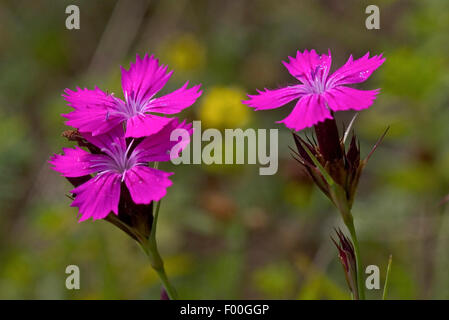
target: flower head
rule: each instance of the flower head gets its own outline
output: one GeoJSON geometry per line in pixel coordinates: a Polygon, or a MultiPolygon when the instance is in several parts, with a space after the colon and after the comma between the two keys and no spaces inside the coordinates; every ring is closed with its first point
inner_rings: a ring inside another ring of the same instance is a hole
{"type": "Polygon", "coordinates": [[[108,132],[119,124],[126,123],[126,130],[125,137],[132,137],[137,138],[150,135],[159,131],[173,119],[153,114],[175,114],[192,105],[201,94],[200,85],[188,88],[188,81],[180,88],[164,96],[154,97],[166,84],[173,72],[167,72],[167,66],[160,65],[157,59],[146,54],[142,60],[137,54],[136,63],[132,63],[128,71],[121,67],[122,77],[122,86],[124,94],[124,100],[102,91],[97,87],[93,90],[79,88],[75,91],[66,88],[63,97],[75,111],[62,115],[68,119],[65,124],[79,129],[80,132],[87,132],[95,136],[108,132]]]}
{"type": "Polygon", "coordinates": [[[378,89],[365,91],[352,88],[345,85],[359,83],[365,81],[385,60],[382,55],[370,57],[368,53],[360,59],[354,60],[352,54],[344,65],[329,76],[331,64],[331,53],[318,55],[315,50],[308,51],[306,50],[302,53],[298,50],[296,57],[289,57],[289,62],[282,62],[291,75],[302,83],[273,90],[264,89],[265,91],[258,90],[258,95],[248,95],[250,99],[242,102],[258,110],[265,110],[278,108],[294,100],[299,99],[291,113],[284,119],[278,122],[284,123],[286,127],[298,131],[332,118],[332,111],[355,110],[360,110],[370,107],[379,91],[378,89]]]}
{"type": "Polygon", "coordinates": [[[88,152],[78,146],[74,148],[63,148],[64,155],[55,154],[49,161],[53,170],[57,171],[67,178],[86,177],[84,182],[71,191],[76,196],[71,206],[78,207],[81,215],[80,222],[89,218],[98,219],[104,219],[111,211],[118,215],[121,188],[125,186],[135,204],[148,204],[153,201],[158,201],[165,196],[167,187],[172,184],[168,177],[172,174],[148,166],[149,162],[170,161],[170,149],[176,144],[181,143],[180,151],[190,142],[183,140],[182,142],[170,141],[170,134],[174,129],[182,128],[192,133],[191,124],[181,123],[176,119],[173,120],[157,133],[143,139],[125,139],[124,129],[119,125],[100,136],[94,136],[88,133],[83,133],[73,139],[81,142],[80,145],[90,146],[88,152]],[[96,175],[91,177],[91,173],[96,175]]]}

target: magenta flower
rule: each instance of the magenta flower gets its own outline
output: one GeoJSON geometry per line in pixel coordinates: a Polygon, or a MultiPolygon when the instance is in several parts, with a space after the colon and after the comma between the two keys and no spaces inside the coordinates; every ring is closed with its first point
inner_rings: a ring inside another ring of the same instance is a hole
{"type": "Polygon", "coordinates": [[[64,155],[55,154],[49,161],[53,170],[60,172],[64,177],[80,177],[93,174],[97,175],[70,191],[76,196],[71,206],[78,207],[81,215],[80,222],[89,218],[98,219],[105,218],[112,210],[117,216],[122,182],[127,187],[133,201],[137,204],[148,204],[152,201],[158,201],[166,195],[166,189],[173,183],[167,178],[172,174],[148,166],[148,162],[161,161],[170,161],[169,152],[174,145],[180,143],[180,151],[190,142],[186,139],[180,141],[170,141],[170,135],[173,130],[181,128],[192,134],[191,124],[181,123],[175,118],[170,123],[157,133],[145,138],[139,143],[132,139],[127,143],[124,136],[124,130],[120,125],[100,136],[93,136],[87,132],[82,135],[88,142],[97,147],[100,151],[94,154],[86,151],[77,146],[73,148],[63,148],[64,155]]]}
{"type": "Polygon", "coordinates": [[[132,63],[128,72],[121,66],[122,78],[122,85],[125,101],[120,99],[97,88],[91,90],[77,88],[76,92],[66,88],[63,97],[75,111],[62,115],[67,118],[66,125],[78,128],[80,132],[88,132],[95,136],[105,133],[112,129],[119,124],[126,122],[126,130],[125,137],[143,137],[156,133],[171,121],[172,119],[153,114],[175,114],[192,105],[201,94],[200,85],[187,88],[188,82],[178,89],[164,96],[157,98],[153,97],[164,87],[174,71],[167,73],[167,66],[160,65],[153,55],[149,57],[147,53],[142,60],[137,54],[136,63],[132,63]]]}
{"type": "Polygon", "coordinates": [[[364,82],[385,60],[382,55],[369,57],[369,53],[359,59],[353,60],[352,54],[344,65],[329,76],[331,64],[331,53],[318,55],[315,50],[308,51],[303,52],[297,51],[296,58],[289,57],[289,62],[282,62],[291,74],[302,83],[274,90],[265,89],[265,91],[258,90],[259,95],[248,95],[250,99],[242,102],[258,110],[265,110],[278,108],[294,100],[299,99],[291,114],[277,123],[284,123],[286,127],[298,131],[314,125],[327,119],[332,119],[331,111],[354,110],[360,110],[370,107],[379,92],[379,89],[366,91],[351,88],[344,85],[364,82]]]}

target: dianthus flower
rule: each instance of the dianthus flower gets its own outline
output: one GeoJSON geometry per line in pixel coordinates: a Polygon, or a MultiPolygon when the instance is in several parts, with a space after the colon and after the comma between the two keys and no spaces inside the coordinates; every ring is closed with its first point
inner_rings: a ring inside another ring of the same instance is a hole
{"type": "Polygon", "coordinates": [[[181,128],[192,134],[191,124],[181,123],[177,119],[173,119],[162,130],[143,139],[125,139],[125,133],[121,124],[101,136],[94,136],[89,133],[81,133],[82,137],[90,147],[89,152],[78,146],[71,148],[63,148],[64,155],[55,154],[49,161],[53,170],[60,172],[64,176],[70,178],[87,176],[96,174],[70,192],[76,196],[71,206],[79,208],[81,222],[89,218],[98,219],[104,219],[111,211],[117,215],[122,184],[124,184],[129,192],[132,200],[136,204],[149,204],[153,201],[158,201],[165,196],[166,190],[172,183],[168,177],[173,174],[149,167],[148,162],[161,162],[170,160],[170,151],[174,145],[178,144],[179,152],[189,143],[189,139],[184,139],[180,142],[176,141],[170,141],[170,135],[173,130],[181,128]]]}
{"type": "Polygon", "coordinates": [[[265,91],[258,90],[259,95],[248,95],[250,99],[242,102],[257,110],[265,110],[278,108],[294,100],[299,99],[289,116],[277,123],[284,123],[286,127],[298,131],[333,118],[332,111],[355,110],[360,110],[370,107],[379,92],[379,89],[366,91],[352,88],[345,85],[364,82],[385,60],[382,55],[369,57],[369,53],[355,61],[351,55],[345,64],[331,75],[329,73],[331,66],[331,53],[318,55],[315,50],[308,51],[306,50],[302,53],[298,50],[296,57],[288,57],[290,62],[283,62],[289,73],[302,83],[273,90],[264,89],[265,91]]]}
{"type": "Polygon", "coordinates": [[[137,54],[136,62],[132,63],[128,71],[121,67],[122,77],[121,77],[124,100],[103,91],[97,87],[93,90],[79,88],[75,91],[66,88],[63,97],[75,111],[62,115],[68,119],[65,124],[77,128],[82,132],[87,132],[95,136],[105,133],[122,123],[126,123],[125,137],[132,137],[137,138],[150,135],[159,131],[173,119],[154,114],[175,114],[192,105],[201,94],[200,85],[188,88],[188,81],[180,88],[166,95],[159,97],[154,97],[165,85],[174,71],[167,72],[167,66],[160,65],[157,59],[146,54],[142,60],[137,54]]]}

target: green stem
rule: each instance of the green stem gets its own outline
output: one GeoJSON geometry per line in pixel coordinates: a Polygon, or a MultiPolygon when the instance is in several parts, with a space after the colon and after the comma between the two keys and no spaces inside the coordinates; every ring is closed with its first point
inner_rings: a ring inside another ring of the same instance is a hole
{"type": "Polygon", "coordinates": [[[360,300],[365,300],[365,290],[363,280],[363,273],[361,259],[360,257],[359,246],[357,237],[352,217],[351,215],[350,218],[346,219],[345,223],[350,232],[354,247],[356,261],[357,271],[357,280],[359,295],[360,300]]]}
{"type": "Polygon", "coordinates": [[[386,277],[383,291],[382,300],[385,300],[387,295],[388,288],[389,282],[389,277],[391,269],[392,259],[392,255],[390,254],[387,268],[386,277]]]}
{"type": "Polygon", "coordinates": [[[165,270],[163,261],[160,255],[157,247],[156,236],[156,232],[158,217],[160,206],[161,200],[156,205],[152,224],[151,233],[147,241],[144,242],[143,248],[145,252],[149,258],[152,268],[156,271],[159,277],[162,282],[167,294],[171,300],[175,300],[179,298],[175,289],[170,282],[168,278],[165,270]]]}

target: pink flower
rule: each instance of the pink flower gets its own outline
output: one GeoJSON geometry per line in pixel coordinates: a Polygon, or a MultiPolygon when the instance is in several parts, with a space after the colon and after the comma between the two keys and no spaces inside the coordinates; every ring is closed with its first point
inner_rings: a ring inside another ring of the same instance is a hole
{"type": "Polygon", "coordinates": [[[94,136],[84,132],[83,137],[90,143],[99,148],[100,152],[95,154],[90,153],[79,147],[71,148],[63,148],[64,155],[55,154],[49,161],[53,170],[60,172],[64,177],[79,177],[93,174],[97,175],[70,191],[76,196],[71,206],[78,207],[81,215],[80,222],[89,218],[98,219],[105,218],[112,210],[117,216],[122,182],[128,189],[132,199],[136,204],[148,204],[152,201],[158,201],[166,195],[166,189],[173,183],[167,178],[172,174],[148,166],[148,162],[161,161],[170,161],[169,151],[176,144],[181,143],[181,151],[190,141],[183,140],[179,142],[170,140],[170,134],[174,129],[181,128],[192,134],[191,124],[181,123],[175,118],[170,123],[157,133],[145,138],[139,143],[132,139],[128,139],[129,143],[125,140],[123,129],[120,125],[100,136],[94,136]]]}
{"type": "Polygon", "coordinates": [[[153,55],[149,57],[147,53],[142,60],[137,54],[136,63],[132,63],[128,72],[121,66],[122,78],[122,84],[125,100],[120,99],[111,94],[104,92],[97,87],[93,90],[77,88],[76,92],[66,88],[63,96],[70,106],[74,108],[72,112],[62,115],[67,118],[66,125],[78,128],[80,132],[88,132],[95,136],[105,133],[119,124],[126,122],[126,132],[125,137],[144,137],[157,132],[170,122],[171,118],[162,117],[152,113],[167,114],[175,114],[192,105],[201,94],[200,85],[187,88],[188,82],[178,89],[164,96],[157,98],[153,97],[164,87],[174,71],[167,73],[167,66],[160,65],[153,55]]]}
{"type": "Polygon", "coordinates": [[[288,128],[298,131],[314,125],[327,119],[332,119],[331,111],[354,110],[360,110],[370,107],[379,92],[379,89],[366,91],[351,88],[344,85],[364,82],[385,60],[382,55],[369,57],[369,53],[359,59],[353,60],[352,54],[345,64],[331,75],[329,75],[331,64],[331,53],[319,55],[313,50],[309,51],[305,50],[302,54],[299,50],[295,58],[289,56],[289,62],[282,62],[291,74],[302,83],[274,90],[265,89],[265,91],[258,90],[259,95],[248,95],[250,99],[242,102],[258,110],[265,110],[278,108],[294,100],[299,99],[291,113],[284,119],[277,123],[283,122],[288,128]]]}

